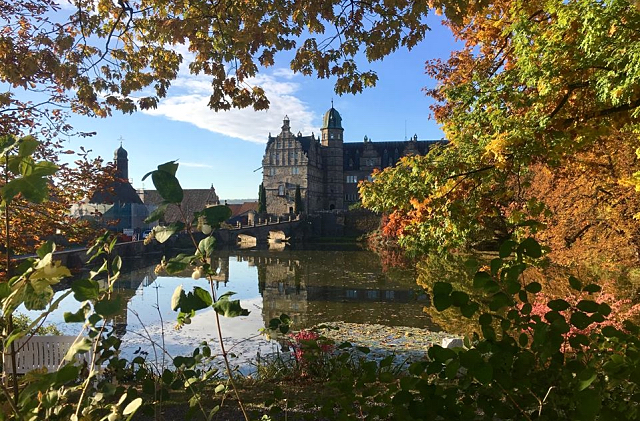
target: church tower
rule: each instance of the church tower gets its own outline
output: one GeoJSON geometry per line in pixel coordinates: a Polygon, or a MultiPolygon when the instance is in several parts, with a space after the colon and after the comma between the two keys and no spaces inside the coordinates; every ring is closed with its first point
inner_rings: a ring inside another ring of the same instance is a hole
{"type": "Polygon", "coordinates": [[[114,152],[114,161],[116,168],[116,177],[121,179],[128,180],[128,155],[127,151],[123,148],[121,143],[120,147],[114,152]]]}
{"type": "Polygon", "coordinates": [[[323,124],[321,128],[321,140],[324,169],[324,209],[342,209],[344,206],[344,180],[343,157],[343,129],[341,123],[341,116],[332,104],[331,109],[326,112],[323,119],[323,124]]]}

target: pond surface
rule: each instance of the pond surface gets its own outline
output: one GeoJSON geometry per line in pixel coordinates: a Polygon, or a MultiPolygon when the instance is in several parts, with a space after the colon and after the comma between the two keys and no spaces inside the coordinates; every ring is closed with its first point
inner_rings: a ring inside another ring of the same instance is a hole
{"type": "MultiPolygon", "coordinates": [[[[429,302],[416,285],[414,271],[392,270],[384,274],[379,259],[375,253],[358,250],[285,250],[276,252],[267,250],[247,251],[221,251],[212,260],[212,266],[218,267],[217,294],[234,291],[242,306],[250,311],[249,316],[230,319],[221,317],[223,333],[228,350],[238,355],[238,364],[243,365],[259,351],[263,354],[275,351],[279,345],[257,334],[272,318],[287,314],[292,318],[295,330],[309,328],[323,322],[339,322],[436,329],[423,309],[429,302]]],[[[201,311],[193,318],[191,323],[178,330],[174,329],[177,314],[170,307],[171,297],[176,287],[182,285],[187,293],[197,286],[209,289],[205,279],[193,280],[190,273],[167,276],[154,274],[155,264],[122,275],[115,288],[127,300],[127,308],[112,320],[118,334],[123,340],[123,354],[130,357],[137,350],[149,352],[149,359],[160,358],[160,349],[153,347],[149,338],[164,345],[170,356],[190,354],[201,341],[208,341],[214,352],[219,351],[213,310],[201,311]]],[[[67,334],[78,334],[80,324],[64,324],[62,314],[66,311],[77,311],[79,305],[70,295],[48,320],[67,334]]]]}

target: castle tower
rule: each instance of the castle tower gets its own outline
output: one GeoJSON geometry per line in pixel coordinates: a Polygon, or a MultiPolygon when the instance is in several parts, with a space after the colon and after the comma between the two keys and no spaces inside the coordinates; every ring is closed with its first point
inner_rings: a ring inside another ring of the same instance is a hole
{"type": "Polygon", "coordinates": [[[123,179],[128,180],[128,155],[127,151],[123,148],[121,143],[119,148],[114,152],[114,161],[116,168],[116,177],[123,179]]]}
{"type": "Polygon", "coordinates": [[[324,186],[324,209],[342,209],[344,206],[344,187],[343,152],[343,129],[341,123],[341,116],[333,106],[325,113],[321,130],[321,138],[322,152],[324,167],[324,177],[325,181],[324,186]]]}

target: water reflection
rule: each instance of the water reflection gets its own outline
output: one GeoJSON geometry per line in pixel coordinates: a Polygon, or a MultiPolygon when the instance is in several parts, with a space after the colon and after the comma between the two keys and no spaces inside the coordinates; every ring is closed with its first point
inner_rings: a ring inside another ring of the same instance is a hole
{"type": "Polygon", "coordinates": [[[331,321],[342,321],[356,323],[374,323],[392,326],[434,327],[422,309],[426,303],[425,296],[418,291],[412,271],[397,271],[390,274],[383,273],[379,260],[375,254],[361,251],[290,251],[276,254],[258,251],[251,253],[235,253],[235,258],[257,268],[258,288],[263,300],[263,318],[266,323],[283,313],[288,314],[300,328],[331,321]]]}
{"type": "MultiPolygon", "coordinates": [[[[380,261],[375,254],[363,251],[334,251],[286,250],[278,252],[266,250],[219,251],[210,263],[216,271],[216,286],[219,295],[229,290],[235,291],[243,306],[252,312],[248,317],[222,320],[225,339],[236,352],[252,358],[257,350],[275,346],[259,337],[246,341],[272,319],[286,313],[293,319],[295,329],[307,328],[325,322],[339,321],[362,324],[366,323],[436,329],[423,309],[429,303],[415,283],[415,274],[410,271],[395,271],[383,273],[380,261]]],[[[197,285],[205,288],[205,280],[193,281],[189,272],[168,276],[155,274],[155,264],[124,273],[114,288],[128,305],[111,320],[125,347],[133,350],[148,345],[147,335],[158,341],[164,335],[165,344],[171,355],[188,353],[202,340],[216,343],[213,310],[202,311],[180,331],[173,330],[176,314],[170,308],[170,299],[175,288],[181,284],[187,292],[197,285]]],[[[70,333],[69,326],[61,323],[63,311],[75,311],[79,304],[69,299],[50,320],[58,320],[63,331],[70,333]]]]}

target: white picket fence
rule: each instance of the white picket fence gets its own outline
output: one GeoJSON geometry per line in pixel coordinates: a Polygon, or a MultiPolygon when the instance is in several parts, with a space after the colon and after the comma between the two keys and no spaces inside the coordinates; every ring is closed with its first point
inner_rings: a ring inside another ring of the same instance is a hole
{"type": "MultiPolygon", "coordinates": [[[[35,336],[31,337],[25,337],[14,341],[16,352],[16,374],[24,374],[33,370],[46,368],[48,372],[55,372],[63,361],[68,351],[78,338],[75,336],[35,336]]],[[[11,355],[7,352],[3,354],[3,373],[8,374],[14,373],[11,355]]],[[[91,357],[90,353],[76,355],[77,361],[90,361],[91,357]]]]}

